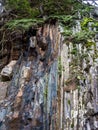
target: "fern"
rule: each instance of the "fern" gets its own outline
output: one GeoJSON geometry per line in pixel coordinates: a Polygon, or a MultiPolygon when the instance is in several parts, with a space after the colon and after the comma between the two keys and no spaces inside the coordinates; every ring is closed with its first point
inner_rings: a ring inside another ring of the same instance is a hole
{"type": "Polygon", "coordinates": [[[25,29],[27,29],[31,26],[35,25],[39,23],[43,23],[43,20],[41,19],[20,19],[18,20],[14,20],[10,21],[5,25],[9,28],[7,29],[13,29],[18,28],[27,30],[25,29]]]}

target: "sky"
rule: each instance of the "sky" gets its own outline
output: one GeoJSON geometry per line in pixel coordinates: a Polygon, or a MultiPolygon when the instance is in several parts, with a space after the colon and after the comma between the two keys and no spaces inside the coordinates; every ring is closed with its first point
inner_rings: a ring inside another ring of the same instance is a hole
{"type": "Polygon", "coordinates": [[[98,0],[84,0],[84,3],[86,3],[89,2],[90,4],[95,5],[94,2],[97,4],[98,4],[98,0]],[[94,2],[93,1],[94,1],[94,2]]]}

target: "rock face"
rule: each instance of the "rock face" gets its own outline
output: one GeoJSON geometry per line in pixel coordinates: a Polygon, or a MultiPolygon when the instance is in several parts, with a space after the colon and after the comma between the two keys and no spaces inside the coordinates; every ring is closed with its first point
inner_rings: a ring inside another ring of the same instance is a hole
{"type": "Polygon", "coordinates": [[[27,45],[26,49],[20,57],[15,66],[14,71],[13,77],[9,88],[8,89],[7,97],[4,101],[0,106],[0,113],[1,115],[3,110],[4,110],[2,118],[0,117],[1,124],[0,129],[9,130],[47,130],[52,129],[50,130],[55,130],[59,129],[59,127],[57,113],[59,112],[59,108],[57,112],[58,105],[57,104],[57,74],[58,59],[57,61],[59,49],[59,47],[61,40],[61,36],[58,27],[57,23],[53,24],[49,23],[37,29],[36,36],[36,40],[33,33],[32,36],[32,40],[30,35],[30,42],[34,42],[34,43],[27,45]]]}
{"type": "Polygon", "coordinates": [[[7,90],[9,83],[10,82],[0,82],[0,103],[2,101],[6,98],[7,90]]]}
{"type": "Polygon", "coordinates": [[[25,46],[26,42],[22,42],[22,33],[20,32],[16,33],[18,32],[15,32],[10,36],[9,35],[8,33],[6,37],[10,37],[11,40],[12,38],[13,42],[7,41],[6,43],[2,43],[1,41],[0,46],[0,70],[3,70],[1,69],[11,61],[16,60],[18,60],[20,56],[23,52],[24,49],[26,45],[25,46]]]}
{"type": "MultiPolygon", "coordinates": [[[[74,45],[73,43],[66,44],[65,41],[63,45],[62,44],[61,53],[61,64],[63,69],[61,70],[62,88],[61,94],[62,94],[61,102],[62,102],[61,108],[61,112],[63,113],[61,116],[61,126],[63,130],[65,129],[68,130],[91,130],[98,129],[98,55],[96,58],[96,52],[98,52],[98,42],[92,39],[93,42],[95,42],[95,45],[93,45],[90,47],[88,47],[80,43],[74,45]],[[76,50],[76,54],[72,54],[71,52],[75,49],[76,50]],[[63,118],[65,122],[63,124],[63,118]]],[[[73,32],[75,33],[81,30],[79,20],[78,23],[74,29],[73,32]]]]}
{"type": "MultiPolygon", "coordinates": [[[[0,130],[97,130],[98,128],[98,64],[97,66],[98,58],[96,57],[96,53],[98,50],[98,44],[96,41],[96,45],[93,45],[88,48],[83,44],[80,43],[76,44],[69,43],[69,44],[65,43],[64,38],[60,33],[60,29],[56,21],[54,24],[50,22],[43,25],[43,26],[33,30],[29,32],[30,36],[27,44],[22,44],[26,46],[21,49],[22,53],[16,49],[18,57],[17,56],[18,61],[14,67],[14,71],[12,79],[7,91],[6,97],[0,104],[0,130]],[[75,54],[72,53],[73,49],[77,50],[75,54]],[[19,53],[21,54],[19,57],[19,53]]],[[[73,33],[77,32],[81,29],[78,24],[74,28],[73,33]]],[[[16,57],[16,53],[12,53],[11,58],[12,56],[14,60],[14,54],[16,57]]]]}

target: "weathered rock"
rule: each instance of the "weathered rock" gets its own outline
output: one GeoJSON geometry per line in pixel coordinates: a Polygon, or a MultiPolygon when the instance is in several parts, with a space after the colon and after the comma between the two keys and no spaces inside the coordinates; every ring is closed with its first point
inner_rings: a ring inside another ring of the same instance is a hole
{"type": "Polygon", "coordinates": [[[33,37],[30,37],[30,46],[31,48],[35,48],[37,43],[36,37],[35,36],[31,36],[33,37]]]}
{"type": "MultiPolygon", "coordinates": [[[[3,118],[5,119],[2,125],[2,126],[5,125],[8,130],[44,130],[48,130],[52,128],[57,122],[57,117],[59,121],[59,119],[57,116],[57,99],[56,101],[57,95],[57,60],[58,50],[60,43],[60,34],[58,31],[58,26],[56,25],[52,25],[45,24],[45,26],[38,31],[41,33],[41,37],[39,34],[39,39],[33,35],[31,37],[35,39],[31,39],[34,43],[29,46],[27,44],[27,47],[24,53],[18,61],[14,69],[14,73],[10,86],[8,90],[7,98],[4,101],[2,105],[6,110],[6,116],[3,118]],[[38,43],[38,40],[40,41],[41,39],[41,43],[42,44],[38,43]],[[37,51],[37,55],[35,57],[34,53],[36,53],[37,51]],[[42,57],[44,60],[40,61],[42,57]],[[52,125],[52,121],[54,122],[52,125]],[[37,43],[36,42],[37,39],[37,43]]],[[[0,107],[1,111],[3,107],[0,107]]],[[[59,130],[59,126],[58,124],[58,128],[59,130]]]]}
{"type": "MultiPolygon", "coordinates": [[[[60,40],[63,41],[56,25],[50,25],[46,24],[46,25],[38,29],[36,37],[35,43],[37,39],[37,45],[34,44],[25,49],[25,54],[17,63],[13,78],[10,86],[8,96],[1,105],[0,110],[6,109],[6,115],[4,110],[2,117],[2,111],[0,111],[1,115],[1,121],[4,120],[3,123],[1,122],[0,130],[4,127],[8,130],[58,130],[62,129],[71,130],[80,130],[84,129],[87,130],[94,129],[98,129],[97,124],[98,116],[97,118],[98,113],[97,109],[98,103],[98,89],[97,84],[98,84],[96,76],[98,72],[94,70],[95,66],[93,63],[91,67],[87,67],[88,63],[85,61],[86,66],[83,70],[83,66],[79,64],[83,60],[84,65],[84,59],[79,60],[80,57],[76,57],[76,55],[70,53],[75,46],[78,50],[77,56],[83,55],[81,54],[88,50],[80,47],[83,45],[78,44],[76,46],[70,43],[67,45],[60,45],[60,40]],[[61,69],[61,76],[59,76],[57,72],[58,64],[57,59],[58,55],[58,51],[60,51],[61,61],[62,66],[61,69]],[[75,66],[70,64],[76,61],[75,66]],[[77,79],[81,82],[77,82],[76,77],[80,77],[77,79]],[[70,74],[71,70],[74,72],[70,74]],[[72,76],[74,78],[69,78],[72,76]],[[77,60],[78,58],[78,62],[76,62],[77,60]],[[66,85],[65,82],[63,82],[66,81],[66,85]]],[[[89,51],[89,62],[93,57],[89,51]]],[[[31,36],[31,37],[35,37],[35,34],[31,36]]]]}
{"type": "Polygon", "coordinates": [[[66,86],[64,87],[64,91],[68,92],[73,91],[77,89],[77,81],[74,77],[73,79],[69,79],[65,82],[66,86]]]}
{"type": "Polygon", "coordinates": [[[9,82],[0,82],[0,101],[5,99],[7,93],[8,85],[9,87],[9,82]]]}
{"type": "Polygon", "coordinates": [[[5,80],[10,79],[12,76],[13,69],[17,61],[13,60],[15,61],[12,61],[6,66],[2,69],[1,74],[2,79],[5,80]]]}
{"type": "Polygon", "coordinates": [[[96,9],[95,7],[92,13],[92,15],[95,17],[93,18],[98,18],[98,7],[96,7],[96,9]]]}
{"type": "Polygon", "coordinates": [[[27,81],[29,81],[31,77],[31,72],[32,74],[30,67],[25,67],[23,71],[23,78],[27,81]]]}
{"type": "Polygon", "coordinates": [[[49,40],[48,42],[49,39],[47,31],[49,31],[46,25],[44,28],[40,28],[38,31],[37,36],[37,43],[39,47],[43,50],[47,49],[48,44],[49,40]],[[46,28],[47,28],[47,29],[46,30],[46,28]],[[41,33],[41,31],[42,31],[42,32],[41,33]]]}

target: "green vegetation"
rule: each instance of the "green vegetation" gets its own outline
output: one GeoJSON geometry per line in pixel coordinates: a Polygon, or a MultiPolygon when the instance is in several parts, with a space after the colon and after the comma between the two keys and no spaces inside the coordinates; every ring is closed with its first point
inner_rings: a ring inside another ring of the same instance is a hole
{"type": "Polygon", "coordinates": [[[62,73],[62,69],[63,69],[61,62],[61,57],[59,57],[58,62],[58,73],[61,78],[62,73]]]}
{"type": "Polygon", "coordinates": [[[59,0],[61,1],[55,0],[56,1],[52,0],[47,0],[49,1],[43,0],[35,0],[37,1],[33,0],[34,1],[23,0],[19,1],[21,0],[7,0],[7,8],[10,8],[16,11],[17,13],[22,15],[22,13],[24,13],[29,14],[31,17],[34,16],[32,17],[36,16],[35,17],[39,15],[40,13],[44,13],[42,14],[50,16],[52,14],[57,14],[55,15],[67,13],[69,14],[69,12],[71,13],[73,7],[76,7],[75,4],[76,6],[76,3],[80,4],[77,2],[74,1],[76,0],[59,0]],[[44,10],[43,11],[43,12],[40,11],[44,10]]]}
{"type": "Polygon", "coordinates": [[[46,99],[48,95],[48,88],[47,85],[44,91],[44,98],[46,99]]]}
{"type": "Polygon", "coordinates": [[[74,128],[74,123],[72,123],[71,126],[71,128],[74,128]]]}
{"type": "Polygon", "coordinates": [[[82,30],[81,31],[73,35],[73,43],[85,43],[83,44],[87,43],[88,39],[92,39],[92,37],[96,34],[94,32],[82,30]]]}
{"type": "Polygon", "coordinates": [[[76,47],[72,49],[71,54],[75,55],[76,57],[77,55],[77,48],[76,47]]]}
{"type": "Polygon", "coordinates": [[[6,4],[6,8],[9,9],[9,8],[14,11],[15,11],[15,12],[18,18],[19,17],[25,17],[23,16],[30,17],[34,17],[35,16],[36,17],[39,13],[38,9],[34,7],[35,8],[32,8],[29,1],[27,0],[7,0],[6,4]]]}
{"type": "MultiPolygon", "coordinates": [[[[88,8],[87,7],[85,4],[81,4],[81,3],[75,0],[59,0],[61,1],[55,0],[47,0],[49,1],[44,0],[40,1],[40,0],[33,1],[23,0],[14,0],[16,1],[11,0],[7,0],[6,4],[6,8],[9,9],[11,9],[11,13],[13,18],[9,20],[8,21],[7,26],[8,24],[11,28],[16,28],[20,26],[23,28],[25,29],[26,28],[32,25],[34,25],[30,23],[35,21],[36,23],[40,22],[39,17],[41,17],[41,21],[43,21],[43,18],[45,15],[46,19],[56,19],[65,26],[70,27],[72,27],[75,23],[75,21],[74,21],[77,17],[77,12],[78,10],[82,10],[83,7],[86,12],[88,8]],[[24,25],[24,18],[25,16],[25,21],[28,21],[28,26],[24,25]],[[21,25],[20,25],[20,21],[21,21],[21,25]],[[32,19],[34,20],[31,20],[32,19]]],[[[68,33],[68,31],[65,32],[68,33]]]]}
{"type": "Polygon", "coordinates": [[[68,105],[71,105],[71,101],[69,99],[68,101],[68,105]]]}
{"type": "Polygon", "coordinates": [[[8,27],[8,29],[12,29],[12,30],[16,28],[20,29],[21,30],[22,29],[27,30],[30,26],[34,26],[38,24],[42,24],[43,22],[43,20],[41,19],[18,19],[20,20],[16,19],[18,20],[13,20],[8,22],[7,24],[6,22],[6,27],[8,27]]]}
{"type": "Polygon", "coordinates": [[[82,21],[81,22],[81,28],[84,30],[88,30],[88,29],[87,26],[88,28],[88,23],[91,22],[93,22],[93,19],[91,18],[84,17],[82,21]]]}
{"type": "Polygon", "coordinates": [[[81,26],[82,30],[89,31],[88,27],[90,22],[92,24],[90,25],[93,30],[95,26],[96,30],[95,33],[98,32],[98,20],[88,17],[84,17],[81,22],[81,26]]]}

